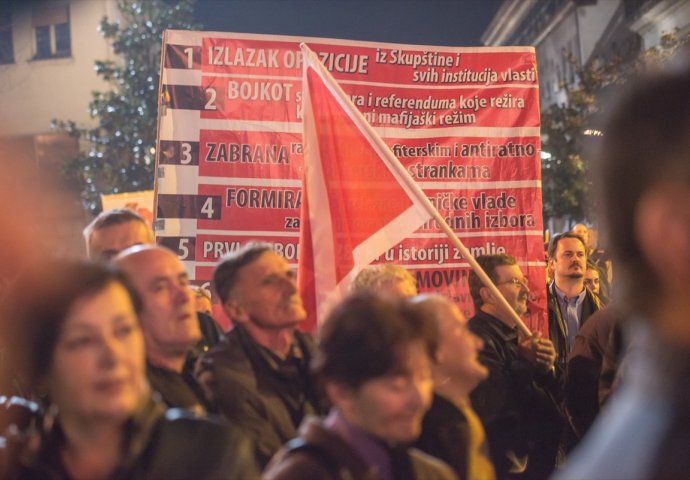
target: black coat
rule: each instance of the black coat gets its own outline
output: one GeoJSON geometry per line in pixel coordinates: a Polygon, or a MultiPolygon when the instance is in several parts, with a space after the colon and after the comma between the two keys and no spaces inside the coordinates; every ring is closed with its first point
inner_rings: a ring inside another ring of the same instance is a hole
{"type": "Polygon", "coordinates": [[[546,478],[554,465],[559,439],[564,425],[557,398],[562,389],[563,377],[559,372],[542,372],[520,356],[519,351],[517,330],[507,326],[495,317],[481,311],[468,321],[470,330],[484,341],[484,347],[479,354],[479,359],[489,370],[489,377],[478,385],[470,396],[472,403],[486,430],[492,460],[496,469],[497,478],[504,478],[515,463],[510,458],[528,458],[528,468],[532,470],[535,478],[546,478]]]}
{"type": "Polygon", "coordinates": [[[608,307],[593,314],[587,323],[579,330],[568,358],[567,381],[565,390],[564,405],[574,436],[575,441],[581,439],[585,434],[599,412],[598,387],[604,358],[607,354],[611,333],[622,321],[622,314],[614,308],[608,307]]]}
{"type": "MultiPolygon", "coordinates": [[[[234,480],[257,479],[258,475],[251,443],[247,437],[230,425],[194,415],[187,411],[179,409],[166,410],[162,404],[150,400],[127,425],[125,452],[121,463],[110,476],[109,480],[183,480],[192,479],[219,480],[223,479],[234,480]]],[[[58,423],[43,441],[38,454],[11,478],[19,480],[65,480],[69,479],[59,456],[64,439],[58,423]]]]}
{"type": "Polygon", "coordinates": [[[431,455],[441,459],[453,467],[460,478],[467,478],[468,468],[468,457],[470,430],[467,419],[461,410],[440,395],[434,394],[433,401],[423,420],[421,435],[415,444],[417,448],[431,455]]]}
{"type": "Polygon", "coordinates": [[[298,426],[305,415],[320,412],[308,370],[308,366],[314,346],[313,339],[307,334],[295,331],[295,345],[301,357],[288,366],[268,357],[241,326],[236,326],[225,335],[218,345],[201,357],[199,378],[210,390],[219,412],[241,428],[255,442],[257,461],[263,468],[276,451],[286,442],[296,436],[298,426]]]}

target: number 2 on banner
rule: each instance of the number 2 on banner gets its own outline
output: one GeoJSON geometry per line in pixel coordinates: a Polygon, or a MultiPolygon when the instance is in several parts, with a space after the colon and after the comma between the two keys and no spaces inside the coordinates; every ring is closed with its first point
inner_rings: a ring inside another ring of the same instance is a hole
{"type": "Polygon", "coordinates": [[[212,197],[208,197],[205,201],[201,209],[201,213],[206,214],[208,219],[212,218],[214,213],[212,201],[212,197]]]}
{"type": "Polygon", "coordinates": [[[217,94],[215,89],[213,88],[207,88],[205,91],[208,97],[208,100],[205,106],[205,109],[210,110],[215,110],[217,109],[215,103],[216,98],[217,94]]]}

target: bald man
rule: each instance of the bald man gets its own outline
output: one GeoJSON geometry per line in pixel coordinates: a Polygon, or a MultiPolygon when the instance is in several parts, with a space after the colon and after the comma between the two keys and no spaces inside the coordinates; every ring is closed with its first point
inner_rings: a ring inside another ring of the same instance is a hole
{"type": "MultiPolygon", "coordinates": [[[[155,244],[154,232],[142,217],[132,210],[124,208],[110,210],[102,212],[83,230],[88,257],[94,260],[111,261],[122,251],[136,245],[151,245],[155,244]]],[[[223,333],[220,327],[212,317],[210,312],[198,312],[198,319],[202,334],[202,338],[189,352],[187,360],[188,368],[192,369],[198,357],[218,343],[223,333]]]]}
{"type": "Polygon", "coordinates": [[[443,460],[453,467],[460,478],[471,480],[491,480],[495,478],[494,468],[489,457],[488,446],[484,429],[478,417],[471,406],[469,394],[480,382],[488,377],[488,368],[479,361],[478,355],[483,347],[483,341],[468,329],[468,322],[458,307],[440,295],[421,294],[412,298],[411,302],[417,306],[425,317],[437,324],[439,339],[435,361],[432,365],[432,374],[434,382],[434,393],[433,402],[423,421],[422,433],[416,445],[421,450],[443,460]]]}
{"type": "Polygon", "coordinates": [[[185,368],[185,360],[192,347],[202,338],[197,316],[194,294],[190,287],[188,275],[182,263],[174,253],[166,248],[153,245],[137,245],[124,250],[115,259],[115,263],[129,278],[142,300],[142,307],[139,316],[144,335],[147,361],[147,371],[152,387],[159,392],[168,406],[185,408],[200,412],[214,410],[189,368],[185,368]]]}

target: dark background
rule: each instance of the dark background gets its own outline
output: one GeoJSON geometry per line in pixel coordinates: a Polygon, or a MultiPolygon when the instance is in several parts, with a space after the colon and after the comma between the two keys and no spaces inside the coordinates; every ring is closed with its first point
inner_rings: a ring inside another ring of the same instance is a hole
{"type": "Polygon", "coordinates": [[[455,46],[479,46],[481,35],[502,3],[501,0],[274,0],[197,0],[196,20],[203,25],[203,30],[212,31],[291,35],[402,43],[455,46]]]}

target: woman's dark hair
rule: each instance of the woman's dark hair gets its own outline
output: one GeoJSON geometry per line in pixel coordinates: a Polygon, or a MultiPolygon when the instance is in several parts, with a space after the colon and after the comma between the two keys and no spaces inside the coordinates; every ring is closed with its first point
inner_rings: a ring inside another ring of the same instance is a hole
{"type": "Polygon", "coordinates": [[[413,342],[419,341],[423,343],[431,359],[435,357],[438,334],[436,324],[423,316],[418,308],[404,300],[397,303],[393,303],[367,292],[354,293],[331,311],[322,328],[320,342],[312,362],[312,370],[319,380],[335,382],[356,390],[368,380],[398,372],[404,372],[405,365],[401,357],[404,353],[404,348],[413,342]]]}
{"type": "Polygon", "coordinates": [[[127,279],[118,271],[111,266],[103,264],[71,261],[52,261],[41,264],[40,271],[27,272],[17,279],[5,301],[3,319],[3,341],[8,354],[6,360],[12,370],[11,374],[20,376],[30,390],[35,393],[36,382],[49,370],[52,360],[55,346],[69,311],[77,300],[97,294],[113,283],[121,284],[127,292],[137,313],[141,310],[141,300],[127,279]]]}

